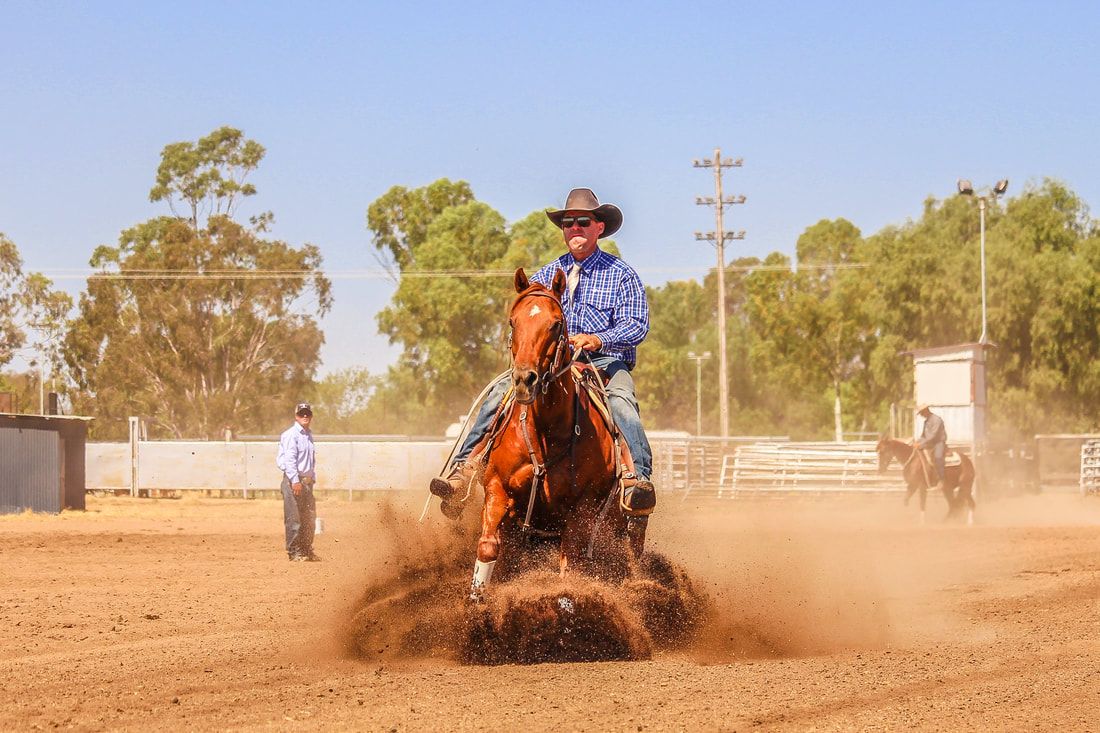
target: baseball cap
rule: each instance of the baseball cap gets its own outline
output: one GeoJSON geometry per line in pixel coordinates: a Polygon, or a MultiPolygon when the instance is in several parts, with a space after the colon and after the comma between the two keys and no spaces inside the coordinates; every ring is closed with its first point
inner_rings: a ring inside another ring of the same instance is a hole
{"type": "Polygon", "coordinates": [[[295,415],[308,415],[312,416],[312,409],[310,403],[307,402],[297,403],[295,410],[295,415]]]}

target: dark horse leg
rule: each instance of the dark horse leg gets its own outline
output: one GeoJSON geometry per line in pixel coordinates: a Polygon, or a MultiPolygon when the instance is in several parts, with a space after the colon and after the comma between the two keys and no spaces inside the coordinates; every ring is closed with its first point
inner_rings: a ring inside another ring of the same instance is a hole
{"type": "Polygon", "coordinates": [[[904,500],[904,505],[907,506],[916,491],[918,486],[916,482],[907,483],[907,491],[904,500]]]}
{"type": "Polygon", "coordinates": [[[593,502],[579,508],[567,522],[562,534],[561,550],[562,554],[561,568],[563,577],[568,569],[577,568],[604,580],[621,581],[629,574],[631,560],[633,556],[626,538],[625,519],[616,502],[601,518],[604,501],[597,504],[593,502]]]}
{"type": "Polygon", "coordinates": [[[942,485],[942,492],[947,503],[948,508],[945,517],[945,521],[955,516],[960,506],[956,498],[956,489],[959,485],[959,472],[951,470],[945,470],[942,485]]]}
{"type": "Polygon", "coordinates": [[[960,512],[965,505],[967,512],[967,525],[973,525],[974,519],[975,502],[973,496],[973,487],[975,476],[972,466],[964,463],[960,468],[957,483],[953,513],[960,512]]]}

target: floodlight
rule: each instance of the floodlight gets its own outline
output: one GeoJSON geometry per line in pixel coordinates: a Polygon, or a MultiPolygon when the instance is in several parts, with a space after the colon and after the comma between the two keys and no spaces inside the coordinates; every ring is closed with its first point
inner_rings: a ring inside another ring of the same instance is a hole
{"type": "Polygon", "coordinates": [[[993,189],[994,195],[1002,195],[1006,192],[1008,185],[1008,179],[1001,179],[994,185],[993,189]]]}
{"type": "Polygon", "coordinates": [[[966,179],[958,179],[957,186],[959,195],[971,195],[975,192],[970,181],[966,179]]]}

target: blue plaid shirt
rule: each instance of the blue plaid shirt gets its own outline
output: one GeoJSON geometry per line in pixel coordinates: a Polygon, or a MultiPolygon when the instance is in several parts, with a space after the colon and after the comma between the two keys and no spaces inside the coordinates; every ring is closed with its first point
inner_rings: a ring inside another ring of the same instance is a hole
{"type": "MultiPolygon", "coordinates": [[[[648,307],[644,287],[637,273],[619,258],[598,248],[581,262],[580,278],[572,300],[563,304],[570,334],[588,333],[597,336],[602,344],[599,353],[619,359],[632,369],[636,362],[636,348],[645,338],[649,329],[648,307]]],[[[569,252],[541,268],[531,279],[549,288],[557,269],[567,275],[575,260],[569,252]]]]}

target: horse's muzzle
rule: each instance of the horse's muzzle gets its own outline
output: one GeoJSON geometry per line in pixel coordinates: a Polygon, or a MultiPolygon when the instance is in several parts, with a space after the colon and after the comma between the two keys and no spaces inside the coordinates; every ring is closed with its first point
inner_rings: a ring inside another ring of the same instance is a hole
{"type": "Polygon", "coordinates": [[[513,368],[512,373],[513,385],[517,402],[524,404],[531,404],[535,400],[539,378],[537,371],[530,369],[513,368]]]}

